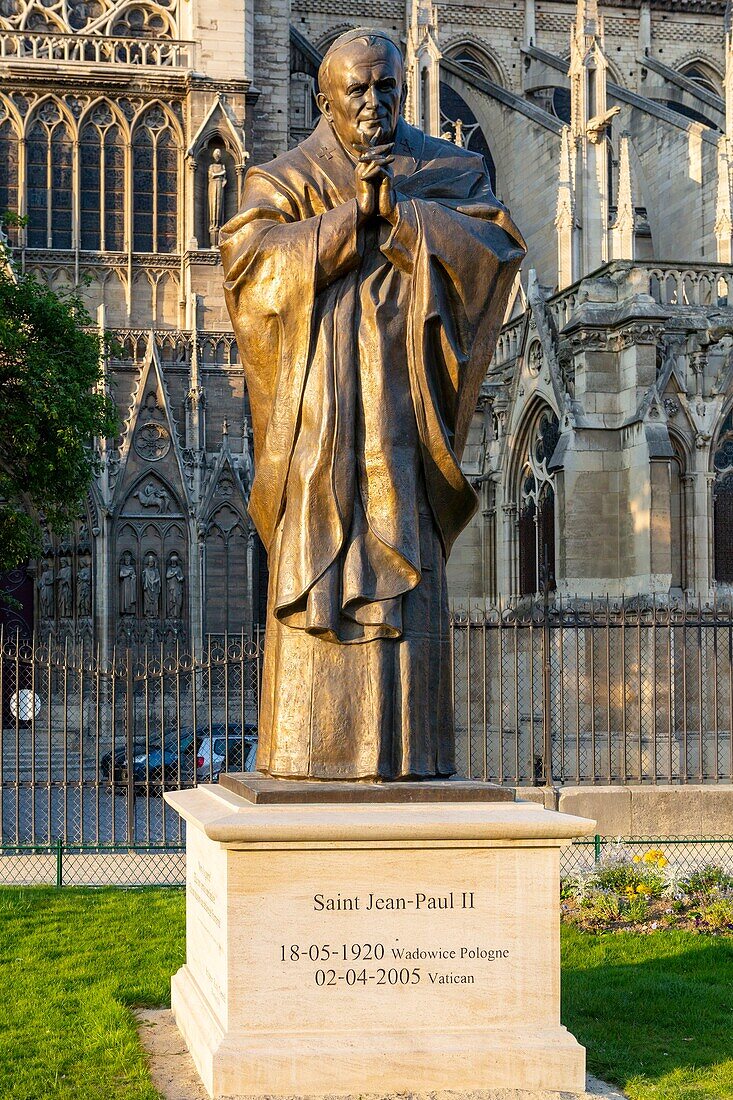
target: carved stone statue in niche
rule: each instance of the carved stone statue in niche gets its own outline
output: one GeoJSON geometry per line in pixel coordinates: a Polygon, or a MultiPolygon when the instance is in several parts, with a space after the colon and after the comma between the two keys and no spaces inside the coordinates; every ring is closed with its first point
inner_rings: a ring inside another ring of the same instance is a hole
{"type": "Polygon", "coordinates": [[[136,587],[137,575],[133,557],[131,551],[125,551],[121,557],[119,573],[119,607],[121,615],[134,615],[136,611],[136,587]]]}
{"type": "Polygon", "coordinates": [[[148,553],[145,559],[145,563],[142,572],[143,604],[143,614],[145,618],[155,618],[159,616],[161,586],[161,576],[156,557],[153,553],[148,553]]]}
{"type": "Polygon", "coordinates": [[[45,558],[42,562],[40,575],[38,580],[39,598],[39,607],[41,619],[54,619],[54,589],[55,581],[53,563],[49,558],[45,558]]]}
{"type": "Polygon", "coordinates": [[[72,561],[70,557],[62,557],[60,560],[60,566],[58,572],[58,615],[60,619],[73,617],[73,578],[72,561]]]}
{"type": "Polygon", "coordinates": [[[179,555],[174,551],[169,557],[166,575],[167,614],[169,619],[180,619],[182,614],[184,580],[184,574],[180,564],[179,555]]]}
{"type": "Polygon", "coordinates": [[[221,226],[224,207],[224,191],[227,185],[226,174],[226,167],[222,161],[222,154],[220,148],[215,148],[212,155],[212,162],[208,171],[208,201],[210,245],[214,249],[218,244],[218,233],[221,226]]]}
{"type": "Polygon", "coordinates": [[[77,613],[79,618],[91,617],[92,611],[92,581],[91,560],[85,557],[80,559],[77,574],[77,613]]]}

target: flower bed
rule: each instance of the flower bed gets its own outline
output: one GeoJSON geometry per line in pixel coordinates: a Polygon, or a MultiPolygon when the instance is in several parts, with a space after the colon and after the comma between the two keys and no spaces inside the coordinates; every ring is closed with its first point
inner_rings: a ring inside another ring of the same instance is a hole
{"type": "Polygon", "coordinates": [[[660,847],[650,848],[642,854],[633,854],[619,841],[592,869],[565,878],[562,883],[561,906],[563,920],[585,931],[625,931],[650,932],[668,928],[681,930],[733,935],[733,876],[714,864],[686,873],[660,847]]]}

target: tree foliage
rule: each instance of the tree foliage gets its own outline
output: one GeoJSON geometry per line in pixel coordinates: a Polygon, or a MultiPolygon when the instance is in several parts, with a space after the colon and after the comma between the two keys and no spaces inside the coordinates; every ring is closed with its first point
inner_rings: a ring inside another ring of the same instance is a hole
{"type": "Polygon", "coordinates": [[[118,429],[114,404],[102,388],[104,337],[89,328],[92,323],[77,292],[55,293],[31,275],[16,273],[0,253],[0,573],[16,567],[40,550],[42,516],[52,531],[63,532],[77,515],[98,464],[92,442],[95,437],[110,437],[118,429]]]}

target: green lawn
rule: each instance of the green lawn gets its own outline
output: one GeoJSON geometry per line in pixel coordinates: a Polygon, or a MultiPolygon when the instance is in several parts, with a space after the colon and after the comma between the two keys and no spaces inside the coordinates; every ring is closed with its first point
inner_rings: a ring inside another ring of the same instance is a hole
{"type": "MultiPolygon", "coordinates": [[[[130,1006],[167,1004],[170,976],[183,958],[184,903],[181,891],[154,889],[140,891],[0,888],[0,1100],[68,1100],[156,1100],[136,1037],[130,1006]]],[[[634,1100],[733,1100],[733,939],[681,933],[592,935],[564,928],[564,1022],[588,1048],[590,1071],[625,1088],[634,1100]]]]}
{"type": "Polygon", "coordinates": [[[168,1003],[170,976],[184,960],[184,895],[180,890],[150,889],[135,891],[32,888],[0,888],[0,1099],[39,1100],[58,1098],[80,1100],[157,1100],[158,1094],[151,1084],[129,1006],[154,1006],[168,1003]]]}
{"type": "Polygon", "coordinates": [[[633,1100],[731,1100],[733,1096],[733,938],[672,931],[645,934],[624,933],[593,935],[566,926],[563,931],[563,1021],[587,1048],[589,1070],[601,1078],[621,1085],[633,1100]]]}

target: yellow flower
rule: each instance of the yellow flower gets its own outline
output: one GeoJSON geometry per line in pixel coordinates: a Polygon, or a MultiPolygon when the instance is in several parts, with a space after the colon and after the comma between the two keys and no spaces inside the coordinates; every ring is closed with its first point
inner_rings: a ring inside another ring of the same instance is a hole
{"type": "Polygon", "coordinates": [[[648,864],[658,863],[660,859],[665,859],[664,854],[661,850],[655,849],[650,849],[643,857],[644,862],[648,864]]]}
{"type": "Polygon", "coordinates": [[[664,856],[660,856],[660,857],[657,862],[658,863],[658,867],[662,868],[668,865],[668,861],[664,856]]]}
{"type": "Polygon", "coordinates": [[[641,857],[637,855],[634,855],[633,859],[633,863],[637,864],[641,862],[641,857]]]}

